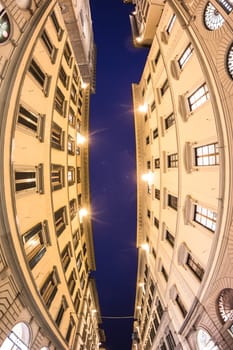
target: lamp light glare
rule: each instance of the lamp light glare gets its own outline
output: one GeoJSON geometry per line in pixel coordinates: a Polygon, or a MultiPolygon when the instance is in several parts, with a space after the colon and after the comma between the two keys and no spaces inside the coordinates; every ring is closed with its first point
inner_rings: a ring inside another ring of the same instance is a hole
{"type": "Polygon", "coordinates": [[[141,247],[145,252],[149,253],[149,244],[147,243],[143,243],[141,246],[141,247]]]}
{"type": "Polygon", "coordinates": [[[78,145],[83,144],[85,143],[86,139],[84,136],[79,133],[77,133],[77,143],[78,145]]]}
{"type": "Polygon", "coordinates": [[[139,112],[146,113],[148,109],[148,105],[146,104],[142,104],[144,105],[140,105],[138,108],[139,112]]]}
{"type": "Polygon", "coordinates": [[[146,182],[150,185],[152,184],[152,180],[153,176],[152,172],[148,172],[148,173],[143,174],[141,178],[144,182],[146,182]]]}
{"type": "Polygon", "coordinates": [[[87,209],[83,208],[79,210],[79,214],[80,220],[84,217],[85,217],[89,214],[88,213],[87,209]]]}

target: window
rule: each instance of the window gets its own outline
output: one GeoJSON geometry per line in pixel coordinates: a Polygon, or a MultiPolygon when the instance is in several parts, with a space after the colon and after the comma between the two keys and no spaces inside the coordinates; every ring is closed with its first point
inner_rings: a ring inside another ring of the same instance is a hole
{"type": "Polygon", "coordinates": [[[216,0],[218,3],[224,10],[227,14],[230,14],[232,12],[233,8],[233,1],[231,0],[216,0]]]}
{"type": "Polygon", "coordinates": [[[219,348],[215,343],[210,335],[205,330],[201,329],[200,328],[197,332],[197,340],[198,350],[207,350],[205,349],[212,350],[220,350],[219,348]]]}
{"type": "Polygon", "coordinates": [[[25,233],[23,234],[22,239],[24,246],[25,255],[30,268],[33,269],[35,265],[39,262],[44,255],[46,251],[46,247],[48,238],[48,230],[47,221],[45,221],[34,226],[29,230],[25,233]]]}
{"type": "Polygon", "coordinates": [[[228,51],[227,55],[226,64],[228,73],[232,80],[233,78],[233,45],[232,43],[228,51]]]}
{"type": "Polygon", "coordinates": [[[158,136],[158,128],[157,128],[153,130],[153,139],[156,139],[158,136]]]}
{"type": "Polygon", "coordinates": [[[57,292],[57,288],[58,278],[56,268],[53,269],[53,270],[48,276],[44,282],[43,285],[40,290],[40,294],[48,310],[57,292]]]}
{"type": "Polygon", "coordinates": [[[8,41],[11,34],[11,23],[10,21],[7,13],[3,6],[0,3],[0,44],[2,44],[8,41]]]}
{"type": "Polygon", "coordinates": [[[166,29],[167,34],[170,34],[174,25],[176,19],[176,15],[174,14],[173,14],[169,21],[169,22],[166,29]]]}
{"type": "Polygon", "coordinates": [[[75,182],[75,168],[70,166],[68,168],[67,177],[69,186],[74,184],[75,182]]]}
{"type": "Polygon", "coordinates": [[[61,64],[61,66],[59,72],[59,78],[65,88],[69,87],[68,86],[69,80],[68,76],[65,71],[65,70],[61,64]]]}
{"type": "Polygon", "coordinates": [[[169,329],[167,336],[166,334],[166,339],[169,349],[170,350],[175,350],[176,346],[176,344],[172,333],[169,329]]]}
{"type": "Polygon", "coordinates": [[[55,320],[56,325],[59,327],[63,317],[64,313],[68,306],[67,302],[64,296],[63,295],[62,300],[57,316],[55,320]]]}
{"type": "Polygon", "coordinates": [[[175,242],[175,238],[167,229],[165,233],[165,238],[172,247],[173,249],[175,242]]]}
{"type": "Polygon", "coordinates": [[[155,198],[158,200],[160,200],[160,189],[155,189],[155,198]]]}
{"type": "Polygon", "coordinates": [[[82,250],[83,248],[83,255],[85,256],[87,251],[86,244],[84,241],[83,245],[82,250]]]}
{"type": "Polygon", "coordinates": [[[147,78],[147,86],[151,80],[151,74],[149,74],[147,78]]]}
{"type": "Polygon", "coordinates": [[[17,122],[19,126],[21,126],[26,130],[32,133],[33,134],[42,142],[44,137],[44,118],[40,114],[32,112],[30,109],[24,106],[20,105],[19,110],[17,122]]]}
{"type": "Polygon", "coordinates": [[[215,232],[216,227],[217,213],[210,209],[205,208],[199,205],[195,205],[194,208],[194,221],[205,227],[210,230],[210,231],[215,232]]]}
{"type": "Polygon", "coordinates": [[[73,295],[74,290],[75,288],[77,276],[76,275],[75,270],[73,270],[70,275],[68,281],[68,286],[70,294],[73,295]]]}
{"type": "Polygon", "coordinates": [[[188,100],[190,111],[193,111],[204,103],[209,99],[209,92],[206,83],[202,84],[197,90],[195,90],[193,94],[188,97],[188,100]]]}
{"type": "Polygon", "coordinates": [[[201,282],[202,280],[202,279],[204,275],[204,270],[198,262],[192,257],[190,253],[188,253],[186,264],[194,274],[201,282]]]}
{"type": "Polygon", "coordinates": [[[161,54],[159,49],[157,53],[157,54],[154,60],[155,64],[156,65],[157,65],[161,54]]]}
{"type": "Polygon", "coordinates": [[[61,254],[61,258],[62,264],[64,271],[66,271],[70,263],[71,259],[71,254],[72,256],[70,241],[65,247],[62,252],[61,254]]]}
{"type": "Polygon", "coordinates": [[[45,95],[48,96],[49,78],[46,73],[44,73],[37,62],[33,59],[32,59],[29,67],[29,71],[33,77],[41,87],[45,95]]]}
{"type": "Polygon", "coordinates": [[[215,30],[219,28],[223,25],[224,21],[224,19],[213,5],[209,2],[208,2],[204,11],[204,23],[206,28],[211,31],[215,30]]]}
{"type": "Polygon", "coordinates": [[[151,218],[151,212],[148,208],[147,213],[147,217],[150,218],[151,218]]]}
{"type": "Polygon", "coordinates": [[[75,155],[75,145],[76,147],[74,139],[69,134],[68,136],[68,141],[67,146],[68,150],[68,154],[73,155],[75,155]]]}
{"type": "Polygon", "coordinates": [[[151,112],[153,112],[155,110],[156,106],[155,101],[153,101],[151,105],[151,112]]]}
{"type": "Polygon", "coordinates": [[[77,167],[77,183],[78,185],[81,181],[81,168],[79,167],[77,167]]]}
{"type": "Polygon", "coordinates": [[[175,300],[178,306],[180,311],[181,311],[182,316],[185,318],[187,314],[187,311],[179,295],[180,294],[177,294],[175,300]]]}
{"type": "Polygon", "coordinates": [[[195,165],[198,166],[211,166],[219,164],[219,157],[218,144],[216,143],[212,143],[214,144],[210,144],[198,147],[195,148],[195,165]]]}
{"type": "Polygon", "coordinates": [[[41,194],[44,193],[43,178],[43,166],[44,165],[40,164],[39,165],[35,167],[29,168],[16,169],[14,174],[15,176],[15,189],[16,193],[20,193],[24,191],[33,191],[37,192],[41,194]]]}
{"type": "Polygon", "coordinates": [[[12,328],[7,336],[7,337],[3,342],[1,346],[1,350],[19,350],[17,349],[24,350],[29,350],[29,344],[31,343],[31,339],[29,327],[24,323],[23,322],[19,322],[12,328]]]}
{"type": "Polygon", "coordinates": [[[55,228],[57,236],[61,236],[60,235],[65,229],[67,224],[67,220],[66,207],[61,207],[61,208],[57,210],[54,214],[55,228]]]}
{"type": "Polygon", "coordinates": [[[154,218],[154,226],[158,228],[159,230],[159,221],[155,216],[154,218]]]}
{"type": "Polygon", "coordinates": [[[59,87],[56,87],[56,91],[54,103],[54,107],[59,114],[63,116],[65,116],[66,108],[66,103],[64,94],[62,92],[59,87]]]}
{"type": "Polygon", "coordinates": [[[157,316],[154,312],[153,317],[153,324],[155,329],[158,330],[159,326],[159,321],[157,316]]]}
{"type": "Polygon", "coordinates": [[[73,71],[73,78],[74,82],[78,85],[78,71],[76,66],[75,64],[73,71]]]}
{"type": "Polygon", "coordinates": [[[155,169],[160,168],[160,158],[156,158],[154,161],[154,167],[155,169]]]}
{"type": "Polygon", "coordinates": [[[148,135],[146,138],[146,143],[147,145],[150,144],[150,137],[148,135]]]}
{"type": "Polygon", "coordinates": [[[73,243],[75,251],[77,249],[80,238],[79,232],[78,228],[72,235],[73,239],[73,243]]]}
{"type": "Polygon", "coordinates": [[[148,119],[148,115],[146,114],[145,114],[144,119],[145,123],[148,119]]]}
{"type": "Polygon", "coordinates": [[[151,161],[147,161],[147,169],[151,169],[151,161]]]}
{"type": "Polygon", "coordinates": [[[167,349],[166,345],[163,341],[160,348],[160,350],[167,350],[167,349]]]}
{"type": "Polygon", "coordinates": [[[163,314],[164,311],[162,305],[159,299],[157,301],[156,311],[157,310],[158,315],[161,321],[163,314]]]}
{"type": "Polygon", "coordinates": [[[191,43],[185,48],[185,49],[178,60],[178,63],[181,70],[188,61],[190,59],[193,52],[193,49],[191,43]]]}
{"type": "Polygon", "coordinates": [[[168,155],[168,168],[174,168],[178,167],[178,154],[176,153],[174,154],[172,154],[168,155]]]}
{"type": "Polygon", "coordinates": [[[168,194],[168,206],[175,210],[177,210],[178,205],[178,201],[177,197],[174,196],[170,194],[168,194]]]}
{"type": "Polygon", "coordinates": [[[62,28],[61,28],[59,23],[55,14],[55,12],[52,12],[51,16],[52,22],[57,33],[58,39],[59,40],[61,40],[63,33],[63,32],[62,28]]]}
{"type": "Polygon", "coordinates": [[[54,122],[52,122],[51,129],[51,146],[59,150],[64,150],[64,137],[65,133],[64,132],[60,126],[54,122]]]}
{"type": "Polygon", "coordinates": [[[75,127],[76,121],[75,113],[73,109],[71,107],[69,108],[68,121],[70,126],[75,127]]]}
{"type": "Polygon", "coordinates": [[[164,96],[165,93],[169,87],[168,79],[166,79],[160,90],[161,92],[161,96],[164,96]]]}
{"type": "Polygon", "coordinates": [[[64,185],[64,167],[60,165],[51,164],[51,183],[52,191],[58,190],[62,188],[64,185]]]}
{"type": "Polygon", "coordinates": [[[77,290],[74,302],[74,305],[76,313],[78,313],[81,301],[81,294],[79,288],[78,291],[77,290]]]}
{"type": "Polygon", "coordinates": [[[64,52],[63,53],[66,61],[69,67],[71,67],[72,63],[72,54],[69,44],[66,42],[64,49],[64,52]]]}
{"type": "Polygon", "coordinates": [[[70,94],[71,99],[74,104],[78,103],[77,102],[77,91],[74,85],[75,84],[72,84],[70,94]]]}
{"type": "Polygon", "coordinates": [[[175,118],[173,113],[172,113],[167,117],[165,119],[165,129],[166,129],[170,128],[174,123],[175,125],[175,118]]]}
{"type": "Polygon", "coordinates": [[[69,205],[70,213],[70,217],[72,221],[76,215],[77,211],[77,203],[76,199],[72,199],[73,200],[70,200],[69,205]]]}
{"type": "Polygon", "coordinates": [[[80,283],[81,289],[84,289],[85,283],[85,274],[83,271],[80,278],[80,283]]]}
{"type": "Polygon", "coordinates": [[[48,53],[51,59],[52,63],[54,63],[56,59],[57,51],[55,47],[52,43],[46,30],[43,30],[41,37],[42,41],[43,42],[48,53]]]}
{"type": "Polygon", "coordinates": [[[74,320],[73,319],[71,315],[69,324],[68,328],[65,339],[66,339],[67,342],[69,342],[71,337],[72,332],[74,328],[75,324],[74,320]]]}
{"type": "Polygon", "coordinates": [[[76,259],[76,264],[78,271],[80,271],[82,264],[82,255],[81,251],[80,251],[76,259]]]}
{"type": "Polygon", "coordinates": [[[166,282],[168,281],[168,276],[167,272],[162,264],[161,271],[161,272],[166,282]]]}

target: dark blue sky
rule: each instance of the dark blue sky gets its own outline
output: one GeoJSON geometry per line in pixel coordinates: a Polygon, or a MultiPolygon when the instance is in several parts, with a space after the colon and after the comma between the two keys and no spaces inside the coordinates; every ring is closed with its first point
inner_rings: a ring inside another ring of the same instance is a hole
{"type": "MultiPolygon", "coordinates": [[[[136,175],[134,130],[132,104],[131,83],[139,81],[145,61],[147,53],[145,49],[134,49],[131,42],[131,35],[129,19],[129,14],[132,9],[131,5],[126,5],[120,0],[91,0],[92,17],[95,41],[97,48],[97,75],[96,94],[91,96],[91,105],[90,126],[91,130],[90,155],[91,198],[92,202],[93,230],[97,269],[95,274],[99,296],[102,316],[124,316],[133,315],[137,264],[136,233],[136,175]]],[[[103,318],[103,326],[106,334],[108,350],[131,350],[132,320],[110,320],[103,318]]]]}

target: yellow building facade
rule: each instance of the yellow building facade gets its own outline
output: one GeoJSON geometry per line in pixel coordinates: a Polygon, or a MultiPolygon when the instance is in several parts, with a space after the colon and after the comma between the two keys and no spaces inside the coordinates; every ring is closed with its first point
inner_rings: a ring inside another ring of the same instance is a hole
{"type": "Polygon", "coordinates": [[[137,230],[138,268],[132,349],[157,349],[226,350],[233,349],[233,299],[232,246],[233,242],[232,223],[232,181],[233,177],[232,160],[233,60],[233,4],[231,0],[191,1],[168,1],[164,3],[150,0],[126,1],[135,4],[135,11],[130,15],[134,45],[139,47],[151,46],[139,84],[133,84],[133,95],[136,141],[137,177],[137,230]]]}
{"type": "Polygon", "coordinates": [[[41,0],[23,1],[0,1],[0,53],[1,159],[0,257],[0,350],[17,349],[99,349],[105,333],[100,328],[101,318],[97,292],[94,280],[90,275],[95,269],[95,260],[92,233],[89,185],[89,149],[88,145],[90,93],[95,90],[95,48],[92,29],[89,1],[72,2],[66,1],[62,2],[41,0]],[[71,37],[72,31],[77,33],[79,40],[78,45],[75,37],[71,37]]]}

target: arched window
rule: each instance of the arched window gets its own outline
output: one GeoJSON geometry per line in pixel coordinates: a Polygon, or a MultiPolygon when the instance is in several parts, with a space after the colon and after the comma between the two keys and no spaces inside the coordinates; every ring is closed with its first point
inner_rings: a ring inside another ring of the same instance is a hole
{"type": "Polygon", "coordinates": [[[9,39],[11,31],[11,26],[10,21],[5,9],[0,2],[0,44],[2,44],[6,42],[9,39]]]}
{"type": "Polygon", "coordinates": [[[233,45],[232,43],[228,51],[227,56],[227,69],[229,74],[232,79],[233,79],[233,45]]]}
{"type": "Polygon", "coordinates": [[[19,350],[17,349],[24,350],[29,350],[30,336],[30,332],[29,328],[25,323],[21,322],[20,322],[13,327],[5,340],[0,348],[0,350],[19,350]]]}
{"type": "Polygon", "coordinates": [[[214,6],[209,2],[208,1],[206,8],[205,6],[204,15],[204,23],[207,29],[211,31],[215,30],[219,28],[223,25],[224,21],[224,19],[214,6]]]}
{"type": "Polygon", "coordinates": [[[214,342],[209,334],[209,333],[202,329],[199,329],[197,333],[197,349],[200,350],[219,350],[219,348],[214,342]]]}

